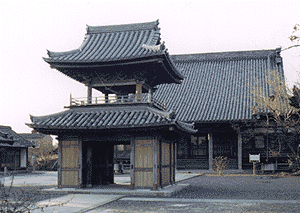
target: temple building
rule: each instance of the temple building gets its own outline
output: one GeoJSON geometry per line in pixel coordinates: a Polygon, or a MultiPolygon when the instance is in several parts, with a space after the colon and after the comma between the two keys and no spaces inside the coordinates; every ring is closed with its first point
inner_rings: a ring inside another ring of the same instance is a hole
{"type": "Polygon", "coordinates": [[[132,188],[157,188],[174,182],[175,169],[212,169],[213,158],[219,156],[229,157],[229,169],[245,169],[249,167],[249,153],[264,153],[267,148],[265,138],[258,138],[259,142],[244,143],[242,132],[233,127],[243,121],[253,119],[252,107],[255,103],[250,89],[258,82],[268,91],[271,90],[265,81],[267,71],[274,70],[283,75],[282,59],[280,55],[280,49],[216,53],[170,55],[160,37],[159,21],[122,25],[100,26],[88,26],[85,39],[79,48],[68,52],[48,52],[49,57],[43,59],[53,68],[87,86],[87,97],[83,99],[70,98],[69,110],[55,114],[37,117],[31,116],[32,123],[27,125],[44,134],[59,135],[59,187],[82,187],[113,182],[113,163],[118,157],[113,153],[117,145],[124,145],[121,151],[127,152],[122,155],[130,164],[132,188]],[[92,88],[104,93],[103,98],[93,97],[92,88]]]}
{"type": "Polygon", "coordinates": [[[175,112],[166,110],[164,106],[153,98],[153,93],[158,85],[165,84],[180,84],[184,78],[180,71],[173,63],[164,45],[160,40],[160,34],[157,21],[154,22],[114,26],[92,27],[88,25],[86,38],[80,48],[73,51],[58,53],[48,51],[49,58],[44,59],[51,67],[78,81],[87,85],[87,99],[78,101],[71,97],[69,110],[60,113],[39,117],[31,116],[32,124],[28,125],[40,133],[58,135],[59,145],[59,158],[58,187],[87,187],[113,183],[113,153],[115,144],[130,144],[131,148],[130,162],[131,178],[131,188],[147,188],[156,189],[175,182],[175,142],[197,132],[193,127],[193,124],[178,120],[175,112]],[[102,100],[92,96],[92,88],[101,91],[105,96],[102,100]],[[109,94],[114,94],[114,99],[109,98],[109,94]]]}

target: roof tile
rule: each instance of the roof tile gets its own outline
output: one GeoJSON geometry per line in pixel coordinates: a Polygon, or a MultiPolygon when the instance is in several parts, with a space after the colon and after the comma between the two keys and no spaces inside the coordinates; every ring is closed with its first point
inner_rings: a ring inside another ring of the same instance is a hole
{"type": "Polygon", "coordinates": [[[158,88],[154,94],[154,98],[162,103],[166,102],[166,106],[168,111],[172,110],[176,112],[178,120],[188,122],[214,122],[235,120],[248,119],[252,119],[252,113],[251,108],[255,103],[250,93],[251,87],[255,87],[257,79],[263,86],[264,90],[270,92],[270,89],[265,81],[266,72],[269,68],[283,74],[282,64],[276,64],[275,59],[280,58],[280,49],[273,50],[264,50],[235,52],[213,53],[198,54],[176,55],[171,56],[177,67],[182,70],[182,75],[187,76],[181,84],[165,84],[157,86],[158,88]]]}

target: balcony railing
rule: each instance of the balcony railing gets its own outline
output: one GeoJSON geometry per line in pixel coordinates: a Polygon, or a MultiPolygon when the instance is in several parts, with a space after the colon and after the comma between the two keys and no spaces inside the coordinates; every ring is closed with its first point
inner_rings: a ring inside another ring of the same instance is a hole
{"type": "Polygon", "coordinates": [[[124,104],[143,103],[154,103],[159,106],[163,108],[163,105],[154,100],[155,99],[148,94],[145,93],[139,96],[138,96],[134,94],[119,96],[110,96],[106,99],[105,96],[99,97],[93,97],[89,98],[85,97],[78,98],[74,98],[70,95],[70,106],[87,106],[92,105],[111,104],[124,104]]]}

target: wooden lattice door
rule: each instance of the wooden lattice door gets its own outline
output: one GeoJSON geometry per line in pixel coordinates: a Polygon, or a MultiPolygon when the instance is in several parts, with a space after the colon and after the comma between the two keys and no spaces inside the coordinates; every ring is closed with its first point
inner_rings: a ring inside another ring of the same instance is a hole
{"type": "Polygon", "coordinates": [[[61,167],[59,173],[59,184],[58,182],[59,187],[75,187],[77,188],[81,186],[81,148],[80,144],[81,145],[80,141],[79,141],[73,140],[75,141],[61,141],[60,144],[60,151],[61,167]]]}
{"type": "Polygon", "coordinates": [[[152,188],[153,186],[153,140],[135,140],[134,161],[134,183],[135,187],[140,188],[152,188]]]}

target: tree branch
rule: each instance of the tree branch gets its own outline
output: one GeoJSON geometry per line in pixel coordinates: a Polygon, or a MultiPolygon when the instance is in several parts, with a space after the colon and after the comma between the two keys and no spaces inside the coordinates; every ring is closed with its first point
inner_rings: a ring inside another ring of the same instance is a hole
{"type": "Polygon", "coordinates": [[[294,45],[289,47],[288,47],[282,50],[283,51],[296,47],[300,47],[300,45],[294,45]]]}

